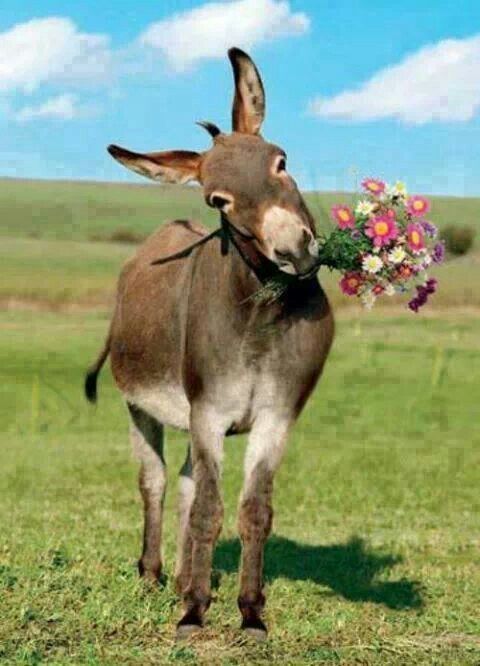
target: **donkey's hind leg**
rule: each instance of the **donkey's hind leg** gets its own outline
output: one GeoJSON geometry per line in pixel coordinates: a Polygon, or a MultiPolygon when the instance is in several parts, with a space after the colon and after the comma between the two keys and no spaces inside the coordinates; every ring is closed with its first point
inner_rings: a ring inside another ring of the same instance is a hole
{"type": "Polygon", "coordinates": [[[193,545],[189,527],[189,522],[190,512],[194,497],[194,490],[193,471],[191,455],[191,447],[189,444],[185,462],[180,470],[179,481],[178,506],[178,526],[177,557],[175,571],[175,585],[177,593],[182,596],[190,581],[191,576],[192,556],[192,549],[193,545]]]}
{"type": "Polygon", "coordinates": [[[131,435],[134,451],[141,464],[139,475],[139,486],[144,505],[144,523],[143,550],[138,565],[140,575],[151,581],[161,580],[162,570],[161,547],[163,513],[163,509],[166,486],[166,467],[163,453],[164,441],[164,426],[142,410],[132,405],[128,405],[131,417],[131,435]]]}

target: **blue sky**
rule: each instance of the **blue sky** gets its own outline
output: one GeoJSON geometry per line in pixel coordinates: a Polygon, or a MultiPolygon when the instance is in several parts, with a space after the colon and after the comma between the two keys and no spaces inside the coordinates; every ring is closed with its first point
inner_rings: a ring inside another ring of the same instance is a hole
{"type": "Polygon", "coordinates": [[[357,177],[370,176],[405,179],[412,191],[461,195],[480,195],[480,2],[461,0],[405,0],[400,3],[375,0],[233,0],[210,3],[198,0],[104,0],[95,4],[63,0],[2,0],[0,7],[0,176],[100,179],[130,181],[142,180],[113,162],[104,149],[111,142],[141,151],[180,148],[203,150],[209,146],[208,138],[193,122],[205,118],[229,130],[232,87],[230,66],[224,54],[230,44],[246,48],[253,56],[263,76],[267,95],[267,118],[263,128],[264,136],[287,149],[290,171],[304,188],[351,190],[357,177]]]}

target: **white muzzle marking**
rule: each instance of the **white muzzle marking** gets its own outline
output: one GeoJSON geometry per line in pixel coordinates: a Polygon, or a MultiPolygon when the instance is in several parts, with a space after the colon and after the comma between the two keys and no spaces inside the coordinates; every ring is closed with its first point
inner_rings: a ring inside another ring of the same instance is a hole
{"type": "MultiPolygon", "coordinates": [[[[299,216],[287,209],[277,206],[271,206],[264,214],[262,226],[262,234],[267,256],[278,265],[278,256],[276,252],[292,256],[300,259],[307,249],[309,254],[313,257],[318,257],[318,245],[311,232],[299,216]],[[306,248],[305,231],[312,238],[306,248]]],[[[292,263],[287,260],[279,266],[285,272],[293,274],[297,272],[292,263]]]]}

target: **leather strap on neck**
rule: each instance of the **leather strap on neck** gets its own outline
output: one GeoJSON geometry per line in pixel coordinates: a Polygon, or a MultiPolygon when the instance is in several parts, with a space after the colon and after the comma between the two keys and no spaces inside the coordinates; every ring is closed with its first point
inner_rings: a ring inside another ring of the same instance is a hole
{"type": "Polygon", "coordinates": [[[176,260],[188,257],[197,248],[215,238],[219,237],[221,241],[221,254],[224,256],[228,255],[230,243],[233,245],[246,265],[251,269],[262,284],[264,284],[276,276],[280,271],[277,265],[260,252],[252,242],[256,238],[252,235],[247,234],[231,224],[225,215],[221,212],[221,226],[214,231],[180,251],[152,261],[150,265],[161,265],[176,260]]]}
{"type": "Polygon", "coordinates": [[[260,252],[255,246],[253,242],[255,240],[253,236],[247,236],[235,227],[229,223],[226,227],[228,236],[232,244],[245,264],[249,267],[263,285],[280,271],[277,265],[260,252]]]}
{"type": "Polygon", "coordinates": [[[216,237],[221,237],[222,233],[222,229],[216,229],[215,231],[203,237],[199,240],[183,249],[177,252],[155,260],[151,262],[151,265],[161,265],[179,259],[188,257],[192,253],[194,249],[206,243],[216,237]]]}

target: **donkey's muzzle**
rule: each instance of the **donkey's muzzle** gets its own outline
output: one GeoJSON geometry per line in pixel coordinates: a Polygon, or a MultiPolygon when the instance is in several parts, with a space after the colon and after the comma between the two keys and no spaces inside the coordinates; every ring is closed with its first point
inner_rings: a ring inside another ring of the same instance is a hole
{"type": "Polygon", "coordinates": [[[296,249],[296,251],[285,251],[281,252],[278,250],[274,250],[275,259],[281,270],[288,273],[296,275],[300,277],[312,275],[317,270],[319,249],[317,241],[308,232],[304,231],[302,241],[296,249]]]}

